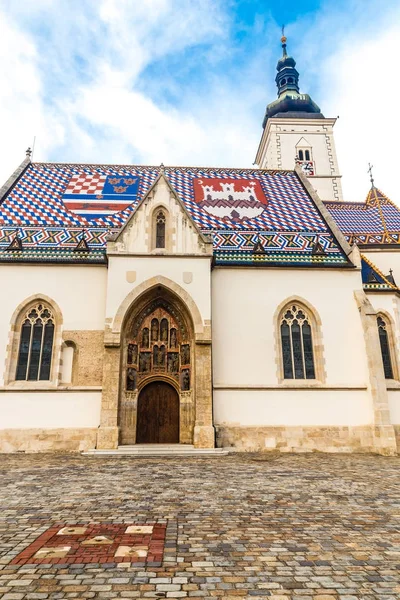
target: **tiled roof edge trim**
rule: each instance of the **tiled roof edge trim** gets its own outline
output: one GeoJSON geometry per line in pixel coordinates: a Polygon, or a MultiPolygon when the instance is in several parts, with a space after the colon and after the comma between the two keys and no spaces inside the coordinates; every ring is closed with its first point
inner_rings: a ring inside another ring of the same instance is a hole
{"type": "Polygon", "coordinates": [[[398,287],[390,282],[378,267],[369,259],[363,254],[361,254],[361,258],[374,270],[375,270],[380,277],[384,280],[386,285],[387,285],[394,290],[399,291],[400,291],[398,287]]]}
{"type": "Polygon", "coordinates": [[[0,189],[0,205],[5,197],[6,197],[11,190],[18,181],[30,164],[32,164],[29,156],[27,156],[21,164],[17,168],[0,189]]]}
{"type": "Polygon", "coordinates": [[[313,187],[299,165],[296,165],[294,170],[306,191],[311,198],[331,232],[348,261],[351,262],[349,256],[351,254],[352,250],[344,235],[340,230],[338,226],[313,187]]]}

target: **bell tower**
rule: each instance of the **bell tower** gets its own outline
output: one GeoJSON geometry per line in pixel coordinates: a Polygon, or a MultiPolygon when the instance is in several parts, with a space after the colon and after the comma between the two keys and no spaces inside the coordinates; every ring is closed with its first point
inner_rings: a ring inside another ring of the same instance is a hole
{"type": "Polygon", "coordinates": [[[255,163],[262,169],[283,169],[292,170],[295,164],[299,164],[322,200],[343,201],[342,190],[333,132],[336,118],[325,118],[319,107],[308,94],[301,94],[299,87],[299,75],[294,58],[287,54],[286,37],[282,34],[282,57],[278,60],[276,80],[278,91],[278,98],[267,106],[263,122],[263,131],[256,157],[255,163]]]}

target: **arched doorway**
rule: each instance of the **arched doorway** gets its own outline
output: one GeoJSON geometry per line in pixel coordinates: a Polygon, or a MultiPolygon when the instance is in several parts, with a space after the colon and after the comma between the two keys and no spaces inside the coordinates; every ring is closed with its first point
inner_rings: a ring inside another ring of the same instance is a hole
{"type": "Polygon", "coordinates": [[[193,383],[195,379],[193,335],[193,325],[189,315],[180,300],[159,286],[149,292],[133,308],[125,323],[124,338],[121,355],[121,382],[119,408],[120,445],[140,443],[177,443],[192,444],[195,420],[193,383]]]}
{"type": "Polygon", "coordinates": [[[173,386],[163,381],[156,381],[148,384],[141,391],[138,398],[137,421],[137,432],[136,437],[137,443],[158,443],[162,444],[175,443],[179,443],[179,398],[177,393],[173,386]]]}

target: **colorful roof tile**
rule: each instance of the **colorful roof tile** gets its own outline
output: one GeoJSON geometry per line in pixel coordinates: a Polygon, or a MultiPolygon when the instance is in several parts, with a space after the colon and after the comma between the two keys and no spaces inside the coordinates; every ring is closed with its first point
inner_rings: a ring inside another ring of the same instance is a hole
{"type": "Polygon", "coordinates": [[[368,193],[366,200],[362,203],[348,202],[324,202],[325,206],[328,210],[336,222],[350,244],[356,243],[362,247],[400,244],[400,209],[384,194],[373,185],[368,193]]]}
{"type": "Polygon", "coordinates": [[[105,251],[108,236],[118,231],[134,211],[161,171],[184,203],[188,212],[201,231],[213,239],[216,264],[277,264],[342,266],[350,263],[334,234],[328,226],[314,201],[307,192],[298,175],[292,171],[268,171],[256,169],[220,169],[206,168],[34,163],[27,163],[25,170],[0,202],[0,260],[21,260],[36,253],[39,261],[44,260],[44,251],[50,252],[53,261],[60,251],[60,260],[78,258],[78,253],[73,251],[82,239],[82,229],[87,247],[88,262],[96,261],[95,257],[105,251]],[[19,255],[6,250],[18,234],[22,247],[19,255]]]}
{"type": "Polygon", "coordinates": [[[365,290],[384,291],[395,291],[400,292],[400,290],[395,283],[392,274],[385,276],[379,268],[369,259],[365,255],[361,254],[361,270],[363,286],[365,290]]]}

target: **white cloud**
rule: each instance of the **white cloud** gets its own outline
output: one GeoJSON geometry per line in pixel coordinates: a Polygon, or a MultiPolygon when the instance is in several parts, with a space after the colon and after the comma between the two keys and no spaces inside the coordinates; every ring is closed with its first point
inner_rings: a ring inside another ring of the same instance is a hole
{"type": "MultiPolygon", "coordinates": [[[[247,62],[240,61],[242,47],[232,39],[232,17],[227,11],[231,3],[208,0],[86,0],[71,14],[69,0],[8,3],[6,18],[0,1],[0,123],[2,134],[0,179],[5,180],[24,157],[24,150],[37,135],[35,160],[58,160],[82,162],[125,162],[233,166],[251,166],[261,134],[261,124],[266,103],[275,99],[274,70],[266,68],[272,52],[278,58],[277,29],[274,24],[257,22],[253,33],[259,41],[247,62]],[[200,86],[191,79],[180,84],[161,67],[151,81],[142,78],[144,71],[176,55],[181,52],[183,67],[201,52],[210,69],[207,79],[200,86]],[[233,56],[227,72],[222,71],[220,64],[228,65],[228,56],[233,56]],[[168,93],[179,100],[176,104],[170,100],[168,93]]],[[[382,16],[371,24],[372,2],[363,3],[362,18],[357,19],[358,3],[353,1],[344,32],[341,17],[333,7],[289,27],[290,40],[302,40],[293,50],[301,74],[302,90],[310,91],[327,116],[341,115],[336,127],[337,146],[346,199],[362,201],[368,188],[366,171],[368,160],[375,164],[376,184],[400,203],[395,170],[399,127],[395,112],[399,90],[394,62],[400,53],[400,30],[394,17],[390,29],[382,16]]]]}

